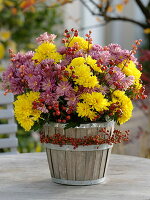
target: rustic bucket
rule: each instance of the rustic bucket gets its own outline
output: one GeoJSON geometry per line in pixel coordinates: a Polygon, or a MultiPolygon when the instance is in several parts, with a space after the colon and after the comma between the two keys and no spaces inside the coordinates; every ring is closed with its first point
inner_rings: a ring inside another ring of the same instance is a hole
{"type": "MultiPolygon", "coordinates": [[[[45,143],[47,155],[50,170],[52,179],[52,181],[57,183],[71,185],[89,185],[101,183],[105,180],[109,158],[111,151],[112,145],[105,144],[99,145],[79,146],[75,150],[72,145],[65,145],[61,146],[49,143],[45,143]]],[[[65,130],[64,127],[65,125],[60,123],[56,123],[44,124],[43,131],[46,136],[51,136],[57,133],[64,135],[67,137],[77,138],[81,138],[85,136],[93,136],[99,134],[100,128],[104,128],[108,129],[111,135],[113,134],[114,126],[114,121],[102,123],[97,123],[81,124],[79,127],[71,128],[65,130]]]]}

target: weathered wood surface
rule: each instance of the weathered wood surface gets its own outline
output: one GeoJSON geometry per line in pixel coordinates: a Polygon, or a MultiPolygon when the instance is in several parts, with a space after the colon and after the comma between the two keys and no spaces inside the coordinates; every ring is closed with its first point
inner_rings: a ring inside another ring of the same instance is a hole
{"type": "Polygon", "coordinates": [[[57,146],[56,149],[52,149],[46,148],[48,161],[51,174],[53,178],[69,180],[82,181],[96,180],[98,179],[103,178],[106,173],[107,164],[109,163],[109,156],[110,149],[100,150],[83,151],[57,150],[57,146]]]}
{"type": "Polygon", "coordinates": [[[108,169],[108,177],[105,183],[97,185],[87,186],[67,186],[54,183],[50,180],[49,171],[47,162],[46,153],[33,153],[29,154],[9,155],[0,157],[0,200],[62,200],[88,200],[97,200],[101,199],[108,200],[126,200],[130,199],[135,200],[150,200],[150,160],[142,158],[128,156],[116,155],[111,155],[110,163],[108,169]]]}
{"type": "Polygon", "coordinates": [[[59,134],[64,135],[67,137],[78,138],[83,138],[85,136],[94,136],[100,134],[104,134],[100,132],[101,128],[105,128],[110,131],[110,135],[114,134],[113,133],[114,128],[113,124],[111,127],[111,123],[107,123],[107,125],[106,127],[106,123],[101,123],[101,127],[82,128],[71,128],[64,130],[64,128],[60,127],[54,127],[53,125],[49,125],[45,124],[43,127],[42,133],[43,132],[44,132],[46,136],[51,136],[55,134],[55,133],[59,134]]]}

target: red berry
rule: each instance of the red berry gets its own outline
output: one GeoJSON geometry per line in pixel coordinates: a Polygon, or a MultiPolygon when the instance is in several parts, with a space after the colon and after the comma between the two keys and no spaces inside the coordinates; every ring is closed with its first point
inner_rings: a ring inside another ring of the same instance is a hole
{"type": "Polygon", "coordinates": [[[60,74],[58,78],[60,79],[58,80],[60,80],[64,79],[63,78],[62,74],[61,76],[60,74]]]}
{"type": "Polygon", "coordinates": [[[107,70],[108,67],[106,66],[102,66],[102,70],[105,70],[103,71],[107,70]]]}
{"type": "Polygon", "coordinates": [[[76,74],[75,76],[74,74],[70,77],[75,78],[76,78],[76,74]]]}
{"type": "Polygon", "coordinates": [[[69,38],[70,38],[70,34],[67,33],[66,37],[69,38]]]}
{"type": "Polygon", "coordinates": [[[112,70],[109,70],[109,73],[110,75],[114,73],[113,72],[112,70]]]}
{"type": "Polygon", "coordinates": [[[64,73],[65,76],[68,76],[69,74],[68,70],[67,72],[66,70],[64,73]]]}
{"type": "Polygon", "coordinates": [[[57,113],[53,112],[53,116],[57,115],[55,114],[57,113]]]}
{"type": "Polygon", "coordinates": [[[61,70],[65,70],[65,66],[61,66],[61,70]]]}
{"type": "Polygon", "coordinates": [[[77,37],[78,35],[77,31],[75,34],[74,32],[74,36],[77,37]]]}
{"type": "Polygon", "coordinates": [[[62,123],[66,123],[66,120],[64,119],[63,118],[62,123]]]}
{"type": "Polygon", "coordinates": [[[55,103],[54,106],[56,108],[60,107],[59,106],[58,103],[55,103]]]}
{"type": "Polygon", "coordinates": [[[68,31],[69,30],[65,29],[65,33],[68,33],[68,31]]]}
{"type": "Polygon", "coordinates": [[[36,109],[38,107],[35,105],[33,105],[33,109],[36,109]]]}
{"type": "Polygon", "coordinates": [[[48,110],[49,108],[51,111],[52,107],[53,106],[48,106],[48,110]]]}
{"type": "Polygon", "coordinates": [[[59,116],[60,115],[60,111],[56,111],[56,115],[59,116]]]}
{"type": "Polygon", "coordinates": [[[67,108],[63,106],[62,105],[62,110],[64,110],[64,112],[67,108]]]}
{"type": "Polygon", "coordinates": [[[142,95],[142,97],[141,95],[142,99],[146,99],[147,97],[147,95],[142,95]]]}
{"type": "Polygon", "coordinates": [[[138,70],[142,71],[142,69],[143,69],[141,64],[138,64],[137,68],[138,66],[138,70]]]}
{"type": "Polygon", "coordinates": [[[72,66],[70,66],[71,71],[73,69],[75,68],[72,66]]]}
{"type": "Polygon", "coordinates": [[[42,98],[39,99],[40,102],[44,102],[44,99],[42,98]]]}
{"type": "Polygon", "coordinates": [[[59,122],[57,123],[61,123],[61,119],[56,120],[59,122]]]}
{"type": "Polygon", "coordinates": [[[69,114],[67,117],[66,115],[66,120],[70,120],[71,118],[69,114]]]}

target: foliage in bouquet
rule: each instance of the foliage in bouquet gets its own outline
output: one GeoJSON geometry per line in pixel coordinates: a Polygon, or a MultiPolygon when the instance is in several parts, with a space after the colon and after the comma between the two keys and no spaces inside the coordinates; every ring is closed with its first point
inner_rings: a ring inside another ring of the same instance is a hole
{"type": "Polygon", "coordinates": [[[0,60],[7,57],[7,53],[9,48],[16,50],[22,50],[22,49],[26,50],[30,48],[35,48],[35,44],[33,40],[34,35],[38,35],[44,32],[45,31],[54,32],[54,26],[62,23],[61,16],[55,8],[51,8],[51,9],[47,7],[46,0],[25,0],[12,0],[14,1],[6,0],[0,0],[0,35],[0,60]]]}
{"type": "Polygon", "coordinates": [[[63,45],[61,47],[57,47],[54,43],[55,35],[53,34],[44,33],[37,38],[39,45],[35,50],[24,53],[20,53],[14,54],[11,50],[10,54],[11,58],[11,62],[6,72],[3,73],[3,85],[5,90],[13,92],[18,97],[14,103],[15,115],[20,125],[27,131],[31,129],[35,130],[41,127],[46,123],[51,122],[67,123],[66,128],[78,126],[83,123],[114,120],[119,124],[123,124],[131,118],[133,109],[132,100],[145,97],[141,79],[141,73],[137,66],[141,67],[134,55],[136,52],[137,46],[141,42],[136,40],[131,51],[121,48],[121,46],[117,44],[111,44],[103,47],[98,44],[92,44],[91,32],[87,33],[85,39],[79,36],[77,30],[72,29],[69,31],[65,29],[64,37],[62,40],[63,45]]]}

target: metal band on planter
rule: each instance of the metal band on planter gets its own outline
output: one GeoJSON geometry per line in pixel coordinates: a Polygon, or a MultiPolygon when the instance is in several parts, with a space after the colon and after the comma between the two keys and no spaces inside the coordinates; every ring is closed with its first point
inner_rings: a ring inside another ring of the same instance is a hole
{"type": "Polygon", "coordinates": [[[74,149],[75,148],[71,145],[63,145],[63,146],[47,143],[44,144],[46,148],[51,149],[67,151],[96,151],[108,149],[113,147],[113,145],[104,144],[100,145],[95,145],[83,146],[81,145],[74,149]]]}
{"type": "Polygon", "coordinates": [[[96,180],[82,181],[76,181],[70,180],[60,179],[52,178],[52,181],[56,183],[70,185],[92,185],[101,183],[105,181],[105,178],[98,179],[96,180]]]}

